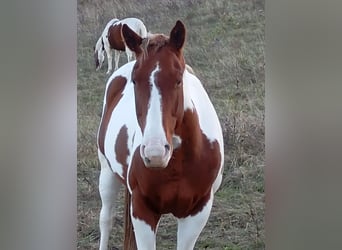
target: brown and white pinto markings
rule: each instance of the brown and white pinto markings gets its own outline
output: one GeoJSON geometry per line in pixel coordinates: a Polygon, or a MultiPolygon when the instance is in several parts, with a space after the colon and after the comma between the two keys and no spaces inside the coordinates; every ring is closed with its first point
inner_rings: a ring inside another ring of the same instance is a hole
{"type": "Polygon", "coordinates": [[[106,25],[94,48],[94,54],[96,69],[97,71],[101,68],[104,61],[106,51],[108,62],[108,66],[107,75],[112,71],[112,61],[113,59],[112,52],[114,49],[114,58],[115,66],[114,70],[117,70],[121,52],[122,51],[126,52],[128,63],[132,60],[133,56],[132,51],[128,49],[125,45],[124,40],[122,36],[121,30],[123,24],[127,24],[130,28],[142,37],[147,37],[147,30],[144,24],[140,19],[134,18],[127,18],[120,20],[115,18],[109,21],[106,25]]]}
{"type": "Polygon", "coordinates": [[[130,195],[130,214],[133,225],[137,248],[141,250],[156,250],[156,233],[161,215],[171,213],[178,219],[177,250],[193,250],[197,238],[207,222],[213,203],[213,197],[221,182],[224,156],[222,130],[215,110],[199,79],[186,66],[183,55],[183,48],[186,30],[182,22],[178,20],[169,37],[159,34],[149,36],[146,41],[124,24],[122,30],[127,46],[136,53],[137,60],[126,64],[113,73],[107,83],[104,101],[102,118],[98,134],[98,152],[101,165],[99,188],[102,204],[100,215],[100,229],[101,233],[100,250],[107,249],[109,233],[112,226],[112,212],[113,204],[121,183],[127,187],[130,195]]]}

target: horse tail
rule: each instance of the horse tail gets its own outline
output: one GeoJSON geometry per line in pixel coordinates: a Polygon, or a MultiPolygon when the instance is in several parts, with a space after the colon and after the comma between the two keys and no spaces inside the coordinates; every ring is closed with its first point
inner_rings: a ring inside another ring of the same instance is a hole
{"type": "Polygon", "coordinates": [[[137,248],[135,238],[132,221],[131,220],[130,210],[131,204],[131,195],[127,187],[125,189],[125,210],[124,217],[125,215],[124,222],[124,250],[137,250],[137,248]]]}

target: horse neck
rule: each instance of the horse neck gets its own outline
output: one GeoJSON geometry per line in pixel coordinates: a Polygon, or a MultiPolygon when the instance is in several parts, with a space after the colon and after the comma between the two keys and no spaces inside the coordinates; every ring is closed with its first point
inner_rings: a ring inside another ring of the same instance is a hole
{"type": "Polygon", "coordinates": [[[184,111],[183,119],[181,124],[175,131],[177,135],[180,135],[181,141],[181,150],[187,155],[200,156],[200,153],[202,149],[203,140],[202,135],[203,137],[201,130],[199,126],[198,117],[196,109],[192,110],[188,109],[184,111]]]}
{"type": "MultiPolygon", "coordinates": [[[[196,151],[197,150],[201,150],[202,140],[202,132],[199,123],[199,119],[197,111],[191,98],[191,92],[188,90],[187,85],[192,83],[187,81],[188,80],[185,75],[183,78],[183,89],[184,107],[184,111],[182,121],[176,132],[177,134],[181,135],[183,143],[183,147],[190,147],[186,150],[196,151]]],[[[189,74],[185,69],[185,74],[189,74]]]]}

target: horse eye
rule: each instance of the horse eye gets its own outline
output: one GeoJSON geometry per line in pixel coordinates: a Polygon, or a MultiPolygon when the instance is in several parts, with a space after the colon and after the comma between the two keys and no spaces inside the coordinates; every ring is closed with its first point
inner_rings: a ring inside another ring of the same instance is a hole
{"type": "Polygon", "coordinates": [[[135,80],[132,80],[133,84],[135,85],[136,84],[135,80]]]}
{"type": "Polygon", "coordinates": [[[182,81],[180,79],[178,82],[177,80],[176,86],[179,86],[180,85],[182,81]]]}

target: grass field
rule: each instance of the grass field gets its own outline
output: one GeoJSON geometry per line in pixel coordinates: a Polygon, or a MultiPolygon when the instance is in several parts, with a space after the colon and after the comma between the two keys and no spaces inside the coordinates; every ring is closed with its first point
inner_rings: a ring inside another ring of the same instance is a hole
{"type": "MultiPolygon", "coordinates": [[[[78,167],[78,249],[97,249],[99,240],[98,216],[101,204],[97,188],[100,165],[97,158],[96,135],[101,113],[106,77],[107,63],[99,72],[95,72],[95,66],[93,58],[93,47],[108,20],[112,18],[137,17],[141,19],[152,33],[168,33],[179,18],[187,27],[187,37],[185,47],[185,58],[187,63],[191,65],[205,87],[217,111],[224,131],[225,149],[225,162],[223,183],[216,195],[211,215],[196,244],[195,249],[265,249],[265,225],[264,221],[265,207],[264,178],[264,85],[265,81],[264,36],[265,21],[263,0],[215,0],[211,1],[195,0],[156,1],[152,0],[128,1],[121,0],[105,1],[78,0],[78,167]]],[[[175,249],[176,235],[176,224],[174,219],[167,215],[162,218],[157,237],[157,249],[175,249]]],[[[111,249],[121,249],[123,240],[123,191],[121,193],[114,219],[114,225],[110,241],[111,249]]],[[[127,61],[124,52],[120,59],[120,66],[127,61]]]]}

